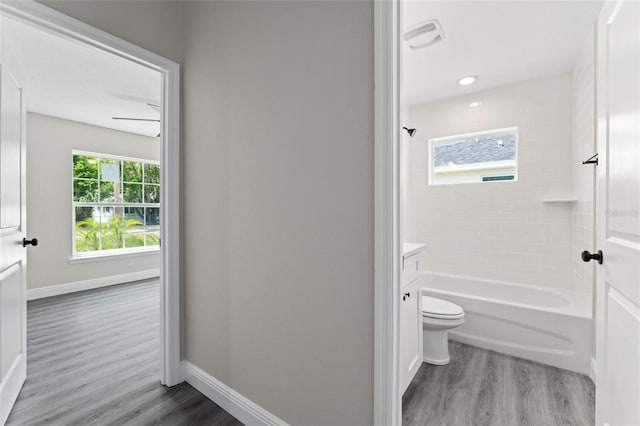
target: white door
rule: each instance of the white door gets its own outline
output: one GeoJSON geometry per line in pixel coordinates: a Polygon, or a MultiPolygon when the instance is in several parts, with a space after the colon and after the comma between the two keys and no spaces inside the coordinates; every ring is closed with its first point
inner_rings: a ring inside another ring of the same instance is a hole
{"type": "Polygon", "coordinates": [[[0,65],[0,259],[0,425],[4,424],[25,380],[26,374],[26,250],[23,246],[26,214],[25,207],[25,157],[24,128],[25,113],[21,87],[9,71],[4,59],[0,65]]]}
{"type": "Polygon", "coordinates": [[[596,417],[598,425],[640,425],[640,2],[627,0],[605,3],[598,22],[598,79],[597,84],[598,144],[599,160],[597,184],[597,248],[603,251],[603,263],[597,268],[596,313],[597,326],[596,417]]]}

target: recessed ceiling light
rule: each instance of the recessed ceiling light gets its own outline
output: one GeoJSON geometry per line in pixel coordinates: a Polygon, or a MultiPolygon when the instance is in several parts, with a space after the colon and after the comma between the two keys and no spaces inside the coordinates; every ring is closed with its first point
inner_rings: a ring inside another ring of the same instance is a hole
{"type": "Polygon", "coordinates": [[[476,82],[479,78],[478,76],[467,76],[459,79],[458,82],[459,85],[464,86],[470,85],[476,82]]]}
{"type": "Polygon", "coordinates": [[[481,106],[483,104],[479,101],[477,101],[470,103],[468,106],[471,108],[477,108],[481,106]]]}

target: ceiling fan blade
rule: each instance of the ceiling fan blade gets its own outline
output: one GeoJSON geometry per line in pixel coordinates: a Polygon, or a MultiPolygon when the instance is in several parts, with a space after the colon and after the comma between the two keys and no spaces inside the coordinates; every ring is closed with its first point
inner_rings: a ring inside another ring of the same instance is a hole
{"type": "Polygon", "coordinates": [[[158,119],[134,118],[128,117],[112,117],[112,119],[117,120],[139,121],[152,122],[156,122],[160,123],[162,121],[158,119]]]}

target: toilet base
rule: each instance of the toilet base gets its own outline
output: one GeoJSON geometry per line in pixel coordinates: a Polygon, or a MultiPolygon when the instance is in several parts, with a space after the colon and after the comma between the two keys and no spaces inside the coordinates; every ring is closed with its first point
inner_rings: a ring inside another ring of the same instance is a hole
{"type": "Polygon", "coordinates": [[[442,365],[447,365],[450,361],[450,356],[445,359],[433,359],[425,357],[423,357],[423,362],[428,364],[441,366],[442,365]]]}
{"type": "Polygon", "coordinates": [[[448,347],[448,334],[447,330],[423,330],[423,361],[430,364],[437,365],[445,365],[449,363],[450,359],[448,347]]]}

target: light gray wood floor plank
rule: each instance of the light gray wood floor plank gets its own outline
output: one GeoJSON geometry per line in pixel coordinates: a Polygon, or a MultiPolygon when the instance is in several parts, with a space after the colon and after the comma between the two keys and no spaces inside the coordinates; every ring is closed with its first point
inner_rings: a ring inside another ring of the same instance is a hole
{"type": "Polygon", "coordinates": [[[478,426],[482,425],[501,426],[554,426],[567,425],[586,426],[595,424],[595,391],[592,381],[586,376],[450,341],[451,362],[445,366],[422,365],[403,397],[403,426],[478,426]]]}
{"type": "Polygon", "coordinates": [[[159,282],[153,281],[121,285],[32,301],[28,303],[27,334],[27,380],[6,425],[54,425],[58,426],[85,425],[241,425],[237,420],[186,383],[170,388],[159,385],[159,282]]]}

